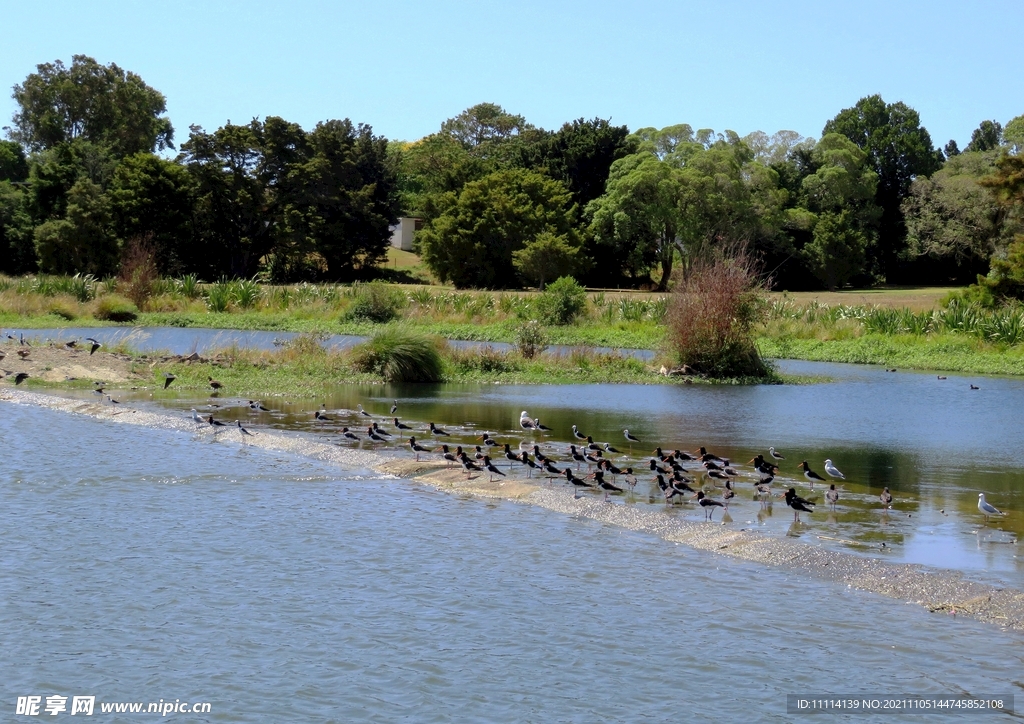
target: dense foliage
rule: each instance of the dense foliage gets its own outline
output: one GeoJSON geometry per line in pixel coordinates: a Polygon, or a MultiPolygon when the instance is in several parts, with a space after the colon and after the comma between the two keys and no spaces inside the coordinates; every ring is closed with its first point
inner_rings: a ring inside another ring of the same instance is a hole
{"type": "Polygon", "coordinates": [[[511,288],[544,285],[567,275],[590,287],[668,288],[676,274],[710,251],[744,247],[758,260],[776,288],[792,290],[886,283],[945,284],[985,280],[978,286],[989,301],[1021,294],[1024,213],[1011,166],[1024,150],[1024,114],[1004,123],[984,119],[961,147],[952,139],[939,151],[913,108],[872,94],[828,120],[818,141],[789,131],[740,135],[685,125],[631,130],[599,118],[573,120],[548,131],[493,103],[480,103],[441,123],[436,132],[414,142],[392,142],[348,120],[325,120],[310,130],[275,116],[208,130],[195,126],[172,158],[174,135],[164,96],[133,72],[77,54],[70,63],[45,63],[14,88],[15,115],[0,148],[0,273],[119,274],[130,249],[147,248],[159,274],[208,280],[261,278],[278,282],[370,279],[384,275],[392,226],[403,215],[420,219],[415,245],[432,277],[459,287],[511,288]]]}

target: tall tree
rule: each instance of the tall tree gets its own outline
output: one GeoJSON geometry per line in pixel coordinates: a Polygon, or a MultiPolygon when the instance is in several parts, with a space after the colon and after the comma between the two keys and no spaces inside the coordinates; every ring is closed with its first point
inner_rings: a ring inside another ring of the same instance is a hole
{"type": "Polygon", "coordinates": [[[1024,154],[1024,115],[1020,115],[1012,119],[1008,122],[1003,130],[1003,140],[1007,144],[1009,152],[1015,155],[1024,154]]]}
{"type": "Polygon", "coordinates": [[[14,142],[0,140],[0,181],[20,182],[25,180],[29,173],[29,166],[23,150],[20,145],[14,142]]]}
{"type": "Polygon", "coordinates": [[[33,236],[33,224],[28,209],[28,202],[24,191],[7,180],[0,180],[0,272],[13,275],[34,272],[37,267],[33,236]]]}
{"type": "Polygon", "coordinates": [[[18,106],[10,133],[11,138],[33,151],[40,151],[78,138],[108,147],[115,156],[121,157],[135,153],[173,148],[173,127],[165,116],[166,102],[162,94],[144,83],[141,77],[112,63],[105,67],[86,55],[75,55],[69,68],[59,61],[37,65],[37,72],[28,76],[22,84],[15,86],[13,96],[18,106]]]}
{"type": "Polygon", "coordinates": [[[449,136],[457,141],[467,149],[475,149],[494,145],[518,135],[531,128],[523,116],[509,113],[500,106],[492,103],[481,103],[467,109],[454,118],[449,119],[442,124],[441,133],[449,136]]]}
{"type": "Polygon", "coordinates": [[[81,178],[70,189],[65,217],[47,221],[35,229],[35,244],[41,270],[48,273],[63,274],[88,273],[100,276],[111,274],[116,270],[119,248],[116,237],[113,232],[110,203],[100,186],[85,178],[81,178]]]}
{"type": "Polygon", "coordinates": [[[875,199],[882,212],[878,232],[878,240],[870,259],[874,272],[891,283],[900,279],[899,258],[906,246],[906,230],[901,208],[902,202],[909,192],[910,185],[916,176],[928,176],[940,167],[941,161],[928,132],[920,123],[919,113],[902,102],[886,104],[879,94],[859,99],[855,106],[843,110],[825,125],[823,134],[839,133],[847,137],[868,154],[871,165],[878,176],[878,182],[875,199]]]}
{"type": "Polygon", "coordinates": [[[985,120],[972,133],[971,139],[968,145],[964,150],[966,152],[982,152],[997,149],[1002,143],[1003,130],[1001,124],[995,121],[985,120]]]}
{"type": "Polygon", "coordinates": [[[1007,222],[1007,208],[999,204],[990,192],[979,183],[980,179],[994,173],[998,151],[966,152],[948,160],[943,168],[930,177],[916,179],[903,206],[908,228],[908,247],[910,252],[929,266],[929,283],[972,282],[978,273],[987,273],[990,259],[998,250],[1005,249],[1012,238],[1014,225],[1007,222]]]}
{"type": "Polygon", "coordinates": [[[108,188],[114,231],[122,242],[135,238],[147,238],[154,250],[159,271],[164,274],[175,275],[192,271],[200,265],[198,258],[203,252],[194,241],[191,229],[193,181],[187,170],[181,165],[148,153],[139,153],[124,158],[116,168],[108,188]]]}

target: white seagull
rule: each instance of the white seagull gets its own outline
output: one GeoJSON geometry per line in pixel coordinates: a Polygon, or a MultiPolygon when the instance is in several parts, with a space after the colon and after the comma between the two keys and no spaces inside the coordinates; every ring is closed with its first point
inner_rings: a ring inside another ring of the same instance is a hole
{"type": "Polygon", "coordinates": [[[828,474],[832,477],[843,479],[846,477],[835,467],[830,459],[826,459],[824,464],[824,468],[827,474],[828,474]]]}
{"type": "Polygon", "coordinates": [[[979,511],[985,515],[986,521],[990,515],[1006,515],[986,501],[984,493],[980,493],[979,496],[978,507],[979,511]]]}
{"type": "Polygon", "coordinates": [[[536,430],[536,423],[529,417],[528,413],[524,409],[521,413],[519,422],[520,426],[525,430],[536,430]]]}

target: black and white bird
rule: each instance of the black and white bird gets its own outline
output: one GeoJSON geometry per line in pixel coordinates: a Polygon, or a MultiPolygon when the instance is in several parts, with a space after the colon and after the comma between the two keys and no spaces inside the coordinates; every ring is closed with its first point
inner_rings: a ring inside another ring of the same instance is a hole
{"type": "Polygon", "coordinates": [[[341,431],[342,436],[349,439],[354,440],[360,440],[360,438],[352,432],[350,430],[348,427],[343,427],[341,431]]]}
{"type": "Polygon", "coordinates": [[[15,386],[20,385],[24,380],[29,378],[30,376],[27,372],[20,372],[15,375],[15,386]]]}
{"type": "Polygon", "coordinates": [[[656,477],[657,483],[665,498],[666,503],[671,502],[673,498],[678,497],[682,500],[683,498],[683,491],[669,485],[665,480],[663,475],[659,474],[656,477]]]}
{"type": "Polygon", "coordinates": [[[218,391],[222,389],[224,385],[220,381],[216,380],[210,376],[208,376],[208,384],[214,391],[218,391]]]}
{"type": "Polygon", "coordinates": [[[839,498],[840,500],[839,492],[836,488],[835,484],[830,484],[830,487],[825,496],[832,510],[835,511],[839,498]]]}
{"type": "Polygon", "coordinates": [[[786,504],[794,510],[794,521],[799,523],[799,516],[800,512],[813,512],[813,503],[798,496],[794,488],[790,488],[785,495],[786,504]]]}
{"type": "Polygon", "coordinates": [[[108,394],[106,397],[107,401],[113,406],[116,406],[121,404],[118,400],[114,399],[108,394]]]}
{"type": "Polygon", "coordinates": [[[802,468],[804,471],[804,476],[810,483],[811,490],[813,488],[815,481],[821,482],[825,482],[822,477],[810,469],[807,461],[802,461],[798,467],[802,468]]]}
{"type": "Polygon", "coordinates": [[[582,479],[575,476],[570,468],[566,468],[564,472],[567,481],[578,488],[594,488],[593,484],[589,483],[582,479]]]}
{"type": "Polygon", "coordinates": [[[624,429],[623,432],[625,439],[631,443],[636,442],[637,444],[641,442],[637,437],[630,433],[628,429],[624,429]]]}
{"type": "Polygon", "coordinates": [[[401,423],[397,417],[393,417],[393,423],[398,430],[412,430],[411,426],[401,423]]]}
{"type": "Polygon", "coordinates": [[[377,434],[372,425],[367,427],[367,437],[371,440],[378,442],[382,442],[386,441],[384,437],[378,434],[377,434]]]}
{"type": "Polygon", "coordinates": [[[537,430],[544,431],[551,431],[551,428],[547,426],[542,424],[539,418],[535,418],[534,422],[537,430]]]}
{"type": "Polygon", "coordinates": [[[264,411],[269,412],[270,410],[263,405],[260,401],[251,400],[247,402],[250,410],[257,411],[264,411]]]}
{"type": "Polygon", "coordinates": [[[605,491],[605,499],[607,502],[610,493],[624,493],[623,489],[604,479],[602,471],[598,470],[592,474],[598,487],[605,491]]]}
{"type": "Polygon", "coordinates": [[[170,385],[176,378],[175,374],[168,372],[164,372],[163,375],[165,380],[163,389],[167,389],[170,385]]]}
{"type": "Polygon", "coordinates": [[[575,445],[570,445],[569,452],[571,459],[577,463],[577,469],[579,469],[580,463],[586,463],[586,457],[578,451],[575,445]]]}
{"type": "Polygon", "coordinates": [[[578,430],[577,425],[572,425],[572,433],[575,438],[579,440],[586,440],[587,436],[578,430]]]}
{"type": "Polygon", "coordinates": [[[211,426],[215,428],[222,427],[227,427],[226,423],[214,419],[211,413],[207,418],[207,423],[211,426]]]}
{"type": "Polygon", "coordinates": [[[509,461],[511,470],[513,462],[522,462],[517,454],[512,452],[510,448],[510,445],[506,443],[504,446],[504,454],[505,458],[509,461]]]}
{"type": "Polygon", "coordinates": [[[978,507],[979,511],[985,516],[986,522],[990,516],[996,515],[999,516],[1004,516],[1005,514],[986,501],[984,493],[979,493],[978,507]]]}
{"type": "Polygon", "coordinates": [[[240,432],[244,436],[252,436],[253,434],[246,429],[242,424],[240,420],[236,420],[237,426],[240,432]]]}
{"type": "Polygon", "coordinates": [[[357,404],[357,409],[359,414],[366,417],[371,417],[371,414],[365,411],[362,406],[361,404],[357,404]]]}
{"type": "Polygon", "coordinates": [[[493,476],[496,474],[505,478],[505,473],[502,472],[494,465],[489,456],[483,455],[482,461],[484,468],[490,473],[490,481],[493,482],[494,480],[493,476]]]}
{"type": "Polygon", "coordinates": [[[86,338],[85,342],[86,341],[90,343],[90,350],[89,354],[92,355],[99,349],[102,347],[102,344],[93,338],[86,338]]]}
{"type": "Polygon", "coordinates": [[[541,469],[541,466],[531,459],[526,451],[522,451],[520,457],[520,461],[527,466],[527,471],[528,477],[532,477],[532,470],[537,469],[537,470],[541,469]]]}
{"type": "Polygon", "coordinates": [[[455,453],[451,452],[447,444],[443,444],[437,451],[442,452],[442,456],[446,461],[446,467],[451,467],[452,463],[458,462],[458,459],[455,453]]]}
{"type": "Polygon", "coordinates": [[[893,498],[888,487],[884,487],[883,491],[879,497],[881,502],[886,509],[890,509],[892,506],[893,498]]]}
{"type": "Polygon", "coordinates": [[[778,460],[782,460],[786,458],[776,451],[774,447],[769,447],[768,451],[771,457],[778,460]]]}
{"type": "Polygon", "coordinates": [[[414,435],[409,438],[409,443],[410,447],[414,453],[416,461],[419,461],[419,453],[424,452],[429,452],[428,449],[418,444],[414,435]]]}
{"type": "Polygon", "coordinates": [[[392,406],[390,409],[390,413],[393,417],[397,411],[398,407],[398,403],[395,399],[392,406]]]}
{"type": "Polygon", "coordinates": [[[429,429],[431,434],[437,437],[450,437],[449,433],[442,429],[438,427],[431,421],[429,424],[429,429]]]}
{"type": "Polygon", "coordinates": [[[844,474],[837,469],[832,463],[831,459],[826,459],[824,463],[824,468],[826,473],[832,477],[836,478],[845,479],[844,474]]]}
{"type": "Polygon", "coordinates": [[[327,415],[321,410],[316,410],[314,413],[314,420],[321,422],[330,422],[334,419],[327,415]]]}
{"type": "Polygon", "coordinates": [[[536,424],[534,420],[529,417],[528,413],[525,410],[521,412],[519,422],[520,427],[525,430],[536,430],[536,424]]]}
{"type": "Polygon", "coordinates": [[[705,520],[713,520],[713,512],[716,507],[725,507],[722,502],[707,497],[701,489],[696,494],[698,504],[704,509],[705,515],[705,520]]]}
{"type": "Polygon", "coordinates": [[[378,422],[373,422],[371,426],[373,432],[384,437],[388,438],[392,436],[390,432],[383,428],[379,426],[378,422]]]}
{"type": "Polygon", "coordinates": [[[603,447],[606,452],[614,454],[621,454],[621,452],[612,446],[608,443],[604,443],[603,447]]]}

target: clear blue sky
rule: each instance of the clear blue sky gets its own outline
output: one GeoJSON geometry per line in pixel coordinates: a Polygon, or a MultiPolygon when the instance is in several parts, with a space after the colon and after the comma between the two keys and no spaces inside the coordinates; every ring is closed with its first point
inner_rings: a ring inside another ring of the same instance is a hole
{"type": "Polygon", "coordinates": [[[635,128],[682,123],[736,132],[791,130],[818,137],[824,122],[865,95],[879,92],[889,103],[900,99],[917,109],[937,146],[954,137],[962,147],[982,119],[1005,121],[1024,112],[1024,0],[980,0],[969,3],[882,0],[718,2],[571,0],[401,2],[397,0],[342,2],[248,0],[244,2],[0,1],[0,125],[8,125],[15,106],[9,92],[41,63],[82,53],[133,70],[166,95],[177,142],[186,140],[190,123],[212,130],[228,120],[241,124],[256,116],[279,115],[308,127],[323,119],[349,117],[392,139],[416,139],[437,129],[443,120],[476,103],[493,101],[547,129],[577,117],[603,117],[635,128]]]}

